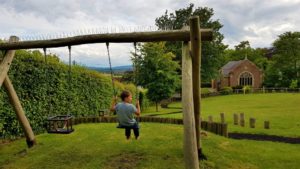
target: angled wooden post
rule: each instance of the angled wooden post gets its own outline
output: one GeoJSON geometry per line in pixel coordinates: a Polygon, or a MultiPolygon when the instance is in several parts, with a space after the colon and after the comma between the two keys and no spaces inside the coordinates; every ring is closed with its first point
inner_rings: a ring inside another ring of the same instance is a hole
{"type": "MultiPolygon", "coordinates": [[[[27,119],[24,112],[18,97],[9,78],[7,74],[12,61],[14,57],[15,51],[13,50],[9,50],[4,57],[3,60],[0,65],[0,83],[2,87],[2,83],[3,83],[10,100],[11,104],[12,104],[15,111],[18,119],[23,129],[25,134],[28,147],[31,147],[36,143],[35,140],[34,134],[30,125],[30,124],[27,119]]],[[[11,37],[10,38],[10,42],[14,42],[18,41],[18,37],[13,36],[11,37]]]]}
{"type": "Polygon", "coordinates": [[[202,147],[200,137],[200,125],[201,127],[200,120],[200,113],[201,93],[201,72],[200,74],[201,66],[201,42],[200,23],[199,18],[198,16],[194,16],[192,17],[191,17],[189,22],[190,24],[190,35],[191,47],[192,61],[192,65],[193,89],[194,109],[195,122],[197,143],[198,152],[199,158],[202,153],[202,147]]]}
{"type": "MultiPolygon", "coordinates": [[[[10,66],[15,54],[15,50],[8,50],[5,55],[0,64],[0,87],[1,87],[6,77],[9,70],[10,66]]],[[[17,42],[19,40],[18,37],[14,36],[11,36],[9,40],[9,42],[17,42]]]]}
{"type": "Polygon", "coordinates": [[[193,100],[192,81],[192,59],[189,53],[190,52],[188,42],[183,42],[182,49],[182,103],[183,113],[184,135],[184,145],[183,143],[184,154],[185,168],[188,169],[199,169],[199,163],[198,158],[196,134],[195,125],[193,100]]]}
{"type": "Polygon", "coordinates": [[[15,111],[18,119],[24,131],[26,137],[26,141],[29,148],[33,146],[36,143],[34,134],[31,127],[29,122],[26,117],[24,111],[17,95],[10,80],[7,75],[7,77],[5,79],[4,84],[4,88],[5,88],[15,111]]]}

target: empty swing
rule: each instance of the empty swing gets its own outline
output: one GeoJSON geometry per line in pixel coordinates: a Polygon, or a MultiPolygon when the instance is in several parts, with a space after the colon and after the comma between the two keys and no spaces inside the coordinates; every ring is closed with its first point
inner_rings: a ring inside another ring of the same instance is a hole
{"type": "MultiPolygon", "coordinates": [[[[74,131],[72,124],[72,122],[73,116],[69,114],[70,115],[58,115],[50,117],[47,118],[47,132],[49,133],[68,134],[74,131]]],[[[69,62],[68,79],[68,83],[69,91],[68,89],[69,94],[68,99],[69,97],[69,104],[68,108],[70,112],[71,106],[71,101],[70,103],[71,93],[70,95],[71,89],[71,46],[68,46],[69,56],[69,62]]],[[[46,48],[42,49],[44,50],[45,63],[47,64],[46,48]]]]}

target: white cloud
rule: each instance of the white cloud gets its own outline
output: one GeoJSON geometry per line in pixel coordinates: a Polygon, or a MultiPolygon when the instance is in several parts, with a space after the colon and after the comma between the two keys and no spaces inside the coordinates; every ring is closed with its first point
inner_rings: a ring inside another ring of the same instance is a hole
{"type": "Polygon", "coordinates": [[[214,9],[215,13],[214,18],[219,19],[224,26],[221,30],[225,37],[225,42],[229,43],[230,47],[237,45],[240,41],[249,40],[252,47],[270,47],[272,43],[277,37],[279,35],[287,31],[299,31],[300,23],[300,19],[298,16],[298,11],[300,8],[300,0],[276,0],[272,1],[262,0],[242,0],[244,1],[236,0],[221,1],[217,0],[207,0],[199,2],[197,0],[196,4],[201,5],[208,6],[214,9]]]}

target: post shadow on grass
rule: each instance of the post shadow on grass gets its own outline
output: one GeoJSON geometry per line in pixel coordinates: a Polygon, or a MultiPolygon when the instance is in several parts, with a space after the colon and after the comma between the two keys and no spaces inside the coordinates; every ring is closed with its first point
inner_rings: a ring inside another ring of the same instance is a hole
{"type": "Polygon", "coordinates": [[[249,140],[264,141],[268,141],[277,142],[293,144],[300,144],[300,139],[299,137],[297,138],[281,136],[271,135],[259,134],[241,133],[228,133],[228,137],[232,139],[245,139],[249,140]]]}
{"type": "Polygon", "coordinates": [[[173,107],[168,106],[168,107],[164,109],[183,109],[180,107],[173,107]]]}
{"type": "Polygon", "coordinates": [[[203,152],[201,147],[199,150],[198,148],[198,159],[201,160],[207,160],[207,158],[205,154],[203,152]]]}

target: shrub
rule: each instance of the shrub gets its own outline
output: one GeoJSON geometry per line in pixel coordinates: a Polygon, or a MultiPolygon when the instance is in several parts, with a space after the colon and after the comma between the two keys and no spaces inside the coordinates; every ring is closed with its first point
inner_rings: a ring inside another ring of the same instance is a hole
{"type": "Polygon", "coordinates": [[[244,86],[243,88],[243,92],[246,93],[250,93],[252,90],[252,86],[244,86]]]}
{"type": "Polygon", "coordinates": [[[298,80],[296,79],[297,80],[292,80],[289,87],[291,89],[296,89],[298,86],[298,80]]]}
{"type": "Polygon", "coordinates": [[[233,89],[230,87],[225,87],[220,90],[221,95],[228,95],[233,93],[233,89]]]}
{"type": "Polygon", "coordinates": [[[212,88],[211,83],[205,82],[207,83],[201,83],[201,88],[211,88],[211,86],[212,88]]]}
{"type": "Polygon", "coordinates": [[[148,90],[142,89],[141,89],[139,93],[139,98],[141,109],[143,110],[148,107],[150,106],[150,102],[148,98],[147,97],[147,93],[146,95],[147,91],[148,90]]]}
{"type": "Polygon", "coordinates": [[[243,86],[239,85],[235,86],[232,87],[233,90],[238,89],[243,89],[243,86]]]}

